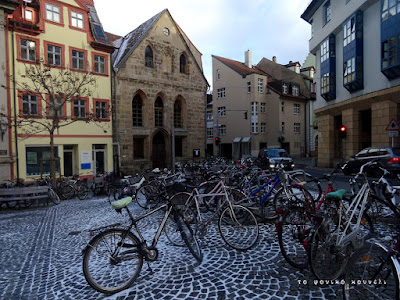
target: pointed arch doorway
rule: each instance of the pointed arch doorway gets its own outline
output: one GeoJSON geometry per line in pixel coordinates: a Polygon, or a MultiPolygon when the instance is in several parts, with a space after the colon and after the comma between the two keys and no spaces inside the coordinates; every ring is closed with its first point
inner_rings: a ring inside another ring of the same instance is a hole
{"type": "Polygon", "coordinates": [[[166,153],[167,155],[166,146],[166,138],[163,132],[159,131],[153,136],[152,143],[152,167],[155,168],[165,168],[166,166],[166,158],[167,160],[166,153]]]}

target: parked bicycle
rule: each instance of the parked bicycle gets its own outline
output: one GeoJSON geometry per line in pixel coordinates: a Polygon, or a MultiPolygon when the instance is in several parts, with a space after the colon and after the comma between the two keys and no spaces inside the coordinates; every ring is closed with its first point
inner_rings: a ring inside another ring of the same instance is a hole
{"type": "Polygon", "coordinates": [[[130,225],[125,228],[113,228],[103,229],[89,242],[84,251],[83,264],[83,270],[85,278],[91,287],[100,292],[105,293],[115,293],[123,290],[129,287],[136,279],[139,275],[144,261],[145,259],[151,269],[149,262],[158,260],[158,250],[156,247],[160,236],[168,220],[173,221],[178,229],[181,237],[191,253],[199,263],[202,261],[203,255],[195,234],[186,220],[175,208],[170,201],[159,207],[136,218],[131,213],[127,205],[132,201],[132,197],[127,197],[111,203],[112,207],[119,213],[124,209],[128,214],[130,221],[130,225]],[[159,211],[166,211],[152,242],[149,246],[142,235],[138,226],[138,222],[159,211]],[[134,228],[137,234],[137,236],[132,230],[134,228]]]}

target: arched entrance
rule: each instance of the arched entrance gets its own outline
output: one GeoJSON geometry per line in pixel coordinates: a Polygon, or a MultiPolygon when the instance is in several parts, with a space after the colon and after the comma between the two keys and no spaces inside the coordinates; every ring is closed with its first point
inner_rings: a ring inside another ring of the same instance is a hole
{"type": "Polygon", "coordinates": [[[152,144],[152,162],[153,168],[165,168],[166,166],[166,145],[165,136],[162,131],[157,132],[153,137],[152,144]]]}

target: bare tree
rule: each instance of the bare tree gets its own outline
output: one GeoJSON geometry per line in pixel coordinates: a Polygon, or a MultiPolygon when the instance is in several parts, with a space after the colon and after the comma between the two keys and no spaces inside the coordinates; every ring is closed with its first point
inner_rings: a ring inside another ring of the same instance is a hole
{"type": "MultiPolygon", "coordinates": [[[[22,129],[25,136],[30,137],[45,132],[49,134],[50,138],[50,176],[54,185],[56,181],[56,172],[54,140],[54,134],[61,128],[69,125],[79,120],[87,122],[95,121],[95,117],[92,111],[85,111],[84,114],[75,107],[71,112],[71,116],[65,116],[65,108],[67,104],[76,101],[84,97],[90,97],[96,89],[96,77],[90,72],[76,72],[68,68],[60,69],[55,69],[45,65],[42,58],[37,64],[31,65],[25,65],[25,74],[19,74],[19,77],[9,77],[13,81],[17,90],[23,91],[25,95],[36,95],[38,104],[35,109],[24,104],[20,107],[16,117],[19,125],[22,129]]],[[[13,117],[9,116],[7,117],[13,119],[13,117]]]]}

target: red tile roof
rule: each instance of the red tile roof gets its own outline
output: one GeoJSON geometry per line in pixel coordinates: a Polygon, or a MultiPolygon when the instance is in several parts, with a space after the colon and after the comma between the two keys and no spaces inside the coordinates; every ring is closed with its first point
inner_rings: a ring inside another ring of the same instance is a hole
{"type": "Polygon", "coordinates": [[[251,68],[247,67],[244,63],[225,58],[218,56],[213,55],[212,57],[216,58],[217,59],[238,73],[242,75],[247,75],[255,73],[258,74],[267,76],[267,74],[261,70],[254,66],[251,68]]]}

